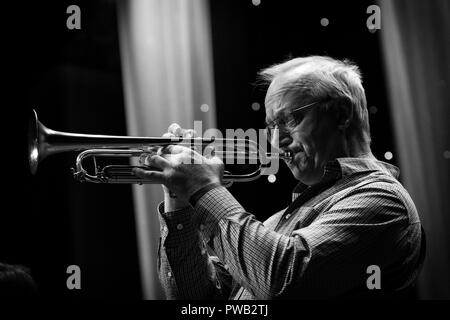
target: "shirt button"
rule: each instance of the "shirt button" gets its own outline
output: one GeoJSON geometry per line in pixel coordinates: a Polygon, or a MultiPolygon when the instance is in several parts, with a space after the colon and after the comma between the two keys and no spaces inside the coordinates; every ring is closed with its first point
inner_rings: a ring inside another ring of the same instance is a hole
{"type": "Polygon", "coordinates": [[[183,229],[183,225],[182,224],[178,224],[177,226],[177,230],[182,230],[183,229]]]}
{"type": "Polygon", "coordinates": [[[291,214],[287,214],[285,217],[286,221],[287,220],[290,218],[291,214]]]}

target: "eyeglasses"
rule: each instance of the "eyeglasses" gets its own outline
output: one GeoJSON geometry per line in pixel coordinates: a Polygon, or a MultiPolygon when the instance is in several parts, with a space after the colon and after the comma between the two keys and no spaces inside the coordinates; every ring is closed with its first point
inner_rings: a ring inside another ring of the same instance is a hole
{"type": "Polygon", "coordinates": [[[281,132],[286,133],[291,133],[294,128],[299,125],[303,118],[302,114],[299,112],[310,108],[320,102],[317,101],[297,108],[293,110],[286,112],[276,119],[270,122],[266,126],[266,134],[269,141],[271,141],[273,137],[273,133],[276,128],[281,132]]]}

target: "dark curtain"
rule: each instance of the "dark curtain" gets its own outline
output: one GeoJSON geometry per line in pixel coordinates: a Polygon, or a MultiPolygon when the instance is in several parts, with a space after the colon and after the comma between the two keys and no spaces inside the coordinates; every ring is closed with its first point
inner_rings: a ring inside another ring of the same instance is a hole
{"type": "Polygon", "coordinates": [[[418,209],[427,237],[427,256],[420,280],[419,291],[420,297],[428,299],[450,298],[450,250],[449,246],[450,212],[450,130],[448,124],[450,117],[449,101],[450,95],[450,2],[446,0],[420,1],[401,0],[380,1],[382,21],[381,31],[385,62],[387,82],[390,94],[391,108],[400,163],[402,181],[410,193],[418,209]]]}

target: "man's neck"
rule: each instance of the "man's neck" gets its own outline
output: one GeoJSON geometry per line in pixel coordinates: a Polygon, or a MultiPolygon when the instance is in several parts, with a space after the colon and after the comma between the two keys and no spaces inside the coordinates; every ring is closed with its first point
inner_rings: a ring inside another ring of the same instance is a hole
{"type": "Polygon", "coordinates": [[[349,139],[343,141],[342,145],[342,149],[340,153],[341,155],[338,157],[343,157],[364,158],[375,158],[371,151],[370,146],[367,142],[364,142],[354,137],[350,137],[349,139]]]}

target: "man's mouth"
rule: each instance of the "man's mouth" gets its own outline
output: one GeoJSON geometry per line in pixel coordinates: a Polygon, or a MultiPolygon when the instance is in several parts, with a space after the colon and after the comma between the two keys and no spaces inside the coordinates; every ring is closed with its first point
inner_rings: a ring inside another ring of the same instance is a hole
{"type": "Polygon", "coordinates": [[[282,148],[280,150],[280,155],[283,155],[279,158],[281,159],[286,163],[291,163],[293,159],[294,155],[294,154],[291,150],[282,148]]]}
{"type": "Polygon", "coordinates": [[[291,165],[293,161],[294,155],[290,155],[290,157],[288,158],[283,158],[284,162],[289,165],[291,165]]]}
{"type": "Polygon", "coordinates": [[[299,157],[303,157],[305,153],[305,150],[302,148],[300,148],[296,150],[283,150],[285,153],[290,155],[290,157],[284,159],[287,164],[290,165],[298,160],[299,157]]]}

